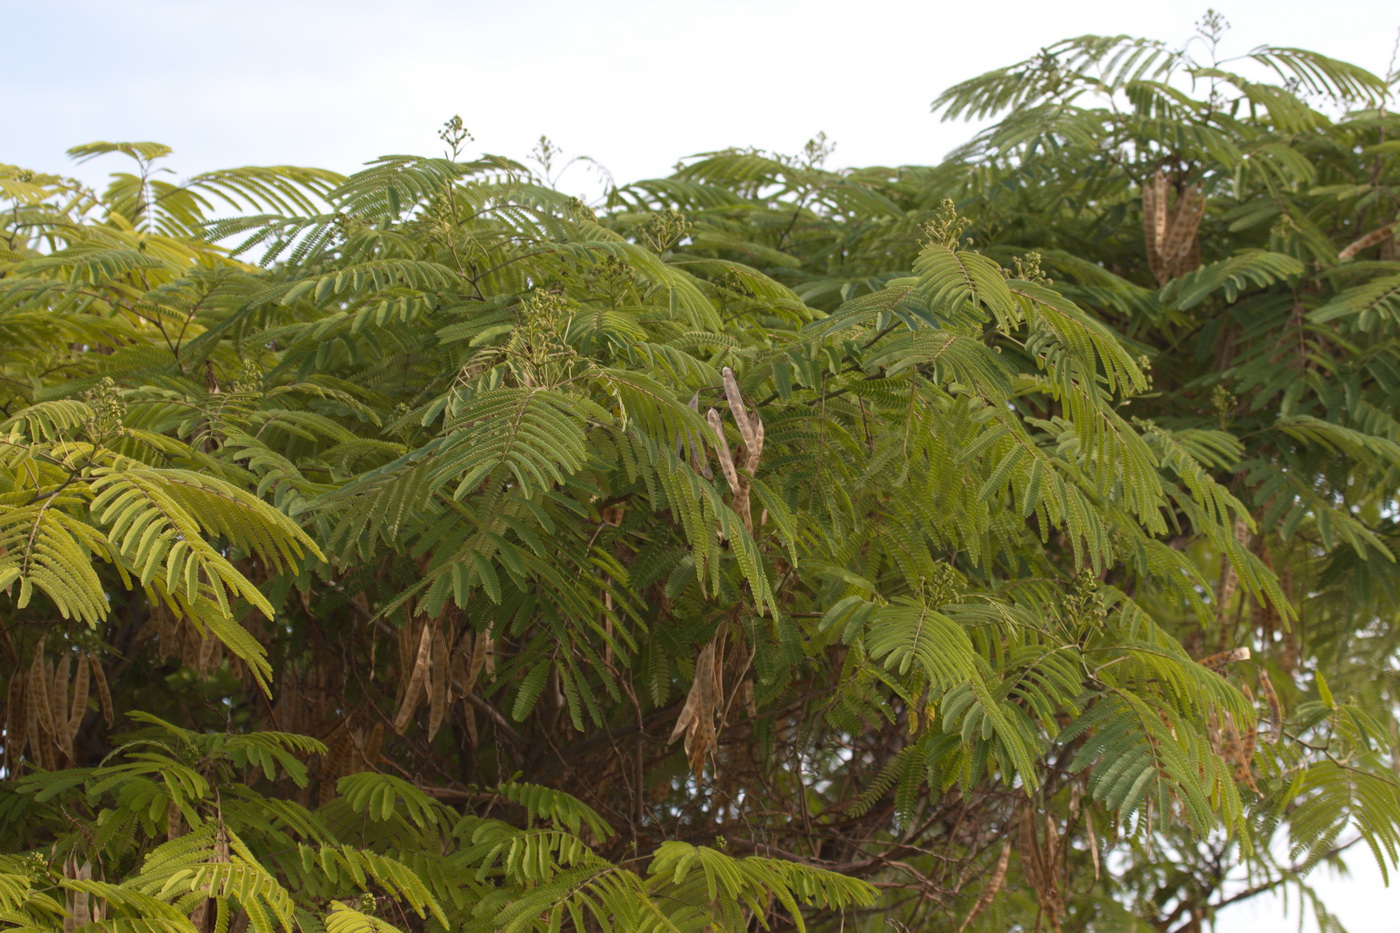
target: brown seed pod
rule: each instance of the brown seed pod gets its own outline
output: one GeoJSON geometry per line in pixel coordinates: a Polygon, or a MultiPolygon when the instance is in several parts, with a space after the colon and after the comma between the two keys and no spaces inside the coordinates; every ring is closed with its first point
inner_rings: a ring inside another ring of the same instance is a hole
{"type": "Polygon", "coordinates": [[[67,719],[67,740],[70,751],[86,715],[91,678],[89,670],[90,665],[86,653],[82,653],[79,657],[73,684],[73,692],[67,719]]]}
{"type": "Polygon", "coordinates": [[[405,731],[418,707],[419,697],[423,694],[429,671],[433,628],[432,624],[425,624],[418,640],[418,646],[404,696],[394,718],[394,729],[401,734],[405,731]]]}
{"type": "Polygon", "coordinates": [[[714,747],[716,738],[715,717],[722,694],[721,669],[716,657],[718,634],[700,650],[696,658],[694,680],[667,744],[673,743],[684,733],[684,745],[692,771],[698,775],[703,771],[705,760],[714,747]]]}
{"type": "Polygon", "coordinates": [[[1260,692],[1269,709],[1269,722],[1270,728],[1267,740],[1270,744],[1277,744],[1282,737],[1283,719],[1281,702],[1267,671],[1261,668],[1258,673],[1260,692]]]}
{"type": "Polygon", "coordinates": [[[435,625],[431,641],[431,657],[428,688],[430,710],[427,736],[430,741],[435,736],[443,721],[449,700],[448,645],[439,628],[435,625]]]}
{"type": "Polygon", "coordinates": [[[97,687],[99,701],[106,725],[110,728],[114,722],[114,710],[109,687],[102,664],[96,656],[92,656],[90,666],[94,681],[97,687]]]}
{"type": "Polygon", "coordinates": [[[18,757],[22,752],[29,735],[24,672],[17,670],[12,673],[7,693],[4,723],[5,734],[8,738],[5,749],[5,763],[7,773],[13,773],[18,757]]]}

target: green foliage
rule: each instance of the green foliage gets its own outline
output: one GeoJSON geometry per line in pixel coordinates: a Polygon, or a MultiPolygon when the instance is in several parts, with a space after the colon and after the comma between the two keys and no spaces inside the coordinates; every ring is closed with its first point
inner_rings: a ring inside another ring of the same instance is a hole
{"type": "Polygon", "coordinates": [[[465,129],[450,121],[444,158],[386,156],[351,177],[292,167],[235,169],[168,184],[158,143],[93,143],[73,155],[133,160],[100,195],[62,177],[0,166],[0,556],[3,746],[0,925],[18,930],[360,933],[456,930],[1012,929],[1172,928],[1224,906],[1227,868],[1310,895],[1305,873],[1362,842],[1388,870],[1400,861],[1400,785],[1395,784],[1400,356],[1395,211],[1400,195],[1386,82],[1315,53],[1262,47],[1240,62],[1205,61],[1142,39],[1082,37],[950,89],[934,105],[948,116],[1002,117],[941,166],[829,170],[823,139],[798,156],[732,150],[687,159],[672,176],[613,189],[596,211],[505,157],[464,157],[465,129]]]}
{"type": "Polygon", "coordinates": [[[775,904],[801,925],[800,901],[835,909],[874,902],[870,886],[834,873],[760,857],[742,858],[677,842],[663,844],[643,874],[600,858],[578,834],[606,837],[606,826],[586,805],[562,792],[516,782],[473,792],[476,798],[524,808],[530,824],[520,829],[500,820],[458,815],[392,775],[361,773],[341,780],[342,795],[314,810],[270,798],[241,782],[288,780],[304,786],[306,769],[295,756],[326,750],[310,739],[264,732],[245,736],[199,735],[143,715],[151,729],[131,735],[102,766],[31,775],[7,785],[0,801],[6,833],[46,826],[66,841],[49,856],[7,856],[0,864],[0,914],[9,929],[48,930],[85,917],[82,927],[196,932],[227,929],[235,916],[253,932],[400,929],[383,916],[411,918],[431,929],[550,931],[566,919],[585,930],[585,916],[607,930],[746,930],[749,917],[770,917],[775,904]],[[62,828],[80,813],[87,827],[70,837],[62,828]],[[93,880],[93,862],[103,865],[107,880],[93,880]],[[693,868],[703,884],[685,883],[693,868]]]}

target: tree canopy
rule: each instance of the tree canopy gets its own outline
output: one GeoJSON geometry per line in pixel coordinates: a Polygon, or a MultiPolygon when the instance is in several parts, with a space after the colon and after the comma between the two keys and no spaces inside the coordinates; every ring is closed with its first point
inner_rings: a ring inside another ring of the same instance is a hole
{"type": "Polygon", "coordinates": [[[1236,63],[1215,59],[1216,20],[1194,54],[1133,37],[1079,37],[945,91],[932,106],[945,117],[997,120],[940,165],[831,169],[824,137],[796,156],[732,149],[685,159],[671,176],[612,188],[593,206],[554,189],[545,166],[474,152],[461,119],[445,124],[441,157],[384,156],[353,175],[288,166],[229,169],[171,181],[158,143],[91,143],[73,156],[128,160],[102,192],[60,175],[0,165],[0,749],[0,929],[73,933],[883,930],[1198,931],[1229,903],[1287,886],[1337,928],[1307,882],[1312,867],[1366,849],[1386,872],[1400,866],[1400,526],[1400,163],[1394,80],[1300,49],[1262,47],[1236,63]]]}

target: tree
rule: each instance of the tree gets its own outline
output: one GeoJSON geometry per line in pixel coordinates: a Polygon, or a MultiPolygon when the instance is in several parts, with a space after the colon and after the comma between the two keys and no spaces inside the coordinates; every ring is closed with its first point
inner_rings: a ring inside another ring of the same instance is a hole
{"type": "Polygon", "coordinates": [[[1395,780],[1397,365],[1396,173],[1386,84],[1358,68],[1292,49],[1253,53],[1282,80],[1257,82],[1150,42],[1084,37],[950,90],[936,105],[951,115],[1012,113],[940,167],[830,171],[822,139],[797,157],[733,150],[686,162],[674,176],[614,189],[600,214],[504,157],[464,158],[465,129],[449,121],[444,158],[388,157],[350,178],[301,168],[239,169],[157,184],[155,144],[93,144],[75,155],[126,154],[138,164],[100,196],[60,177],[5,168],[0,474],[0,621],[8,657],[0,836],[18,856],[0,859],[0,909],[14,927],[388,929],[1016,928],[1193,930],[1229,901],[1286,883],[1363,840],[1385,868],[1400,862],[1400,784],[1395,780]]]}

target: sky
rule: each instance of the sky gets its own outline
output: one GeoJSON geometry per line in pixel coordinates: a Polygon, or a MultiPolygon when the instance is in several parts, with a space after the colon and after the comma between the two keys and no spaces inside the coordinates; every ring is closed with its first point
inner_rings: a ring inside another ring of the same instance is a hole
{"type": "MultiPolygon", "coordinates": [[[[92,140],[155,140],[176,149],[168,163],[183,174],[247,164],[302,164],[349,172],[379,154],[439,154],[441,123],[459,113],[476,138],[476,150],[523,158],[544,133],[569,155],[590,155],[622,182],[663,175],[682,156],[735,145],[795,153],[819,131],[838,144],[831,165],[933,163],[971,134],[966,123],[942,123],[928,111],[934,96],[955,82],[1022,59],[1056,39],[1088,33],[1140,35],[1182,44],[1191,36],[1206,0],[1151,2],[922,0],[587,0],[396,0],[6,0],[0,0],[9,64],[6,118],[0,126],[0,162],[96,178],[118,166],[114,156],[75,170],[63,150],[92,140]]],[[[1235,54],[1260,44],[1303,46],[1385,72],[1400,23],[1400,3],[1367,1],[1221,0],[1220,9],[1232,25],[1223,48],[1235,54]]],[[[560,183],[583,190],[599,184],[580,163],[560,183]]]]}
{"type": "MultiPolygon", "coordinates": [[[[1347,870],[1343,873],[1326,866],[1315,869],[1308,879],[1330,911],[1340,919],[1349,933],[1396,933],[1400,928],[1400,880],[1393,875],[1388,889],[1371,854],[1363,845],[1357,845],[1346,855],[1347,870]]],[[[1261,895],[1234,905],[1220,913],[1215,933],[1290,933],[1301,929],[1302,933],[1316,933],[1318,928],[1310,907],[1303,909],[1294,890],[1285,894],[1261,895]]]]}
{"type": "MultiPolygon", "coordinates": [[[[456,113],[475,136],[475,151],[525,158],[543,133],[569,156],[589,155],[621,182],[663,175],[683,156],[737,145],[794,153],[820,131],[837,145],[828,166],[933,163],[973,133],[968,124],[939,122],[928,107],[941,90],[961,80],[1020,60],[1062,37],[1124,33],[1184,44],[1208,2],[1101,0],[959,0],[804,0],[319,0],[0,0],[7,66],[5,117],[0,123],[0,162],[95,180],[122,165],[113,157],[74,167],[64,150],[93,140],[163,142],[176,150],[168,163],[182,175],[242,165],[299,164],[350,172],[380,154],[441,154],[437,130],[456,113]]],[[[1389,68],[1400,24],[1398,0],[1220,0],[1215,5],[1230,23],[1221,53],[1234,56],[1262,44],[1303,47],[1383,73],[1389,68]]],[[[1400,930],[1400,886],[1384,891],[1367,855],[1357,852],[1351,881],[1319,878],[1352,933],[1400,930]]],[[[1219,933],[1298,928],[1296,904],[1287,926],[1277,900],[1260,898],[1225,913],[1219,933]]],[[[573,193],[596,193],[599,181],[579,162],[559,182],[573,193]]]]}

